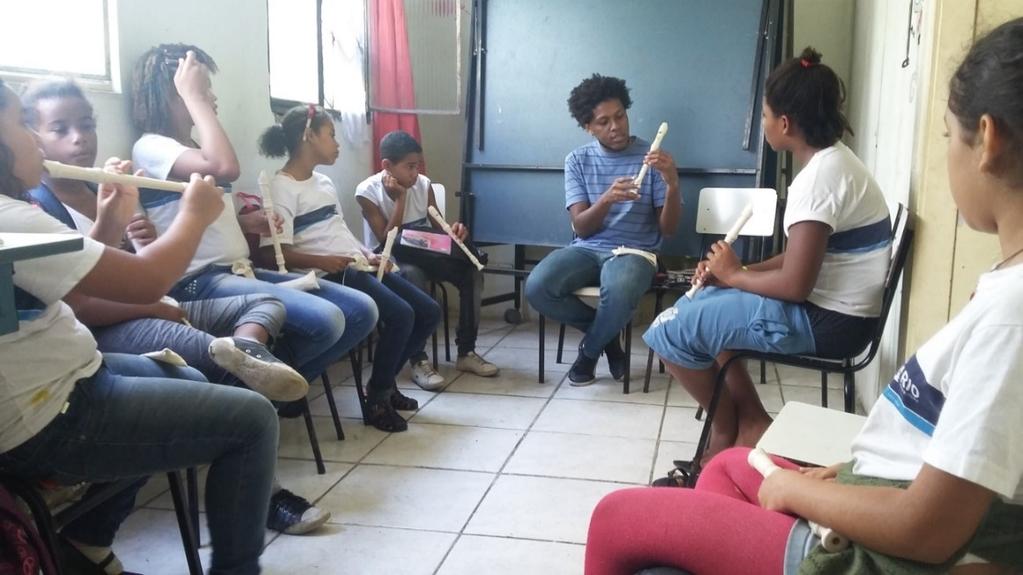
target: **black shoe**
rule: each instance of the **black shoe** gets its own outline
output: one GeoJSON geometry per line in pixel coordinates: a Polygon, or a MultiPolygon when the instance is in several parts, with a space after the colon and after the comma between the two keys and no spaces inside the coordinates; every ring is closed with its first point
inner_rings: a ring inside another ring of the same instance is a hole
{"type": "Polygon", "coordinates": [[[402,432],[407,430],[407,421],[397,413],[391,403],[390,396],[389,398],[380,401],[372,402],[367,402],[365,416],[365,422],[383,431],[390,432],[402,432]]]}
{"type": "Polygon", "coordinates": [[[571,386],[585,386],[595,382],[595,368],[597,363],[597,359],[592,359],[586,356],[581,345],[580,346],[578,356],[572,365],[568,374],[571,386]]]}
{"type": "Polygon", "coordinates": [[[615,380],[619,381],[623,379],[625,375],[627,367],[627,356],[620,344],[619,337],[616,335],[605,347],[603,351],[607,359],[610,373],[615,380]]]}
{"type": "Polygon", "coordinates": [[[303,534],[315,530],[329,520],[331,514],[314,506],[306,499],[293,493],[286,489],[280,489],[271,496],[267,521],[267,528],[272,530],[294,535],[303,534]]]}

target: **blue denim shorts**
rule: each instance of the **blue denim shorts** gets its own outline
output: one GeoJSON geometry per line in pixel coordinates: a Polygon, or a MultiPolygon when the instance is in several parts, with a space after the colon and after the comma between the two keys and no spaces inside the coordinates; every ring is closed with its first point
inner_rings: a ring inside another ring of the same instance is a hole
{"type": "Polygon", "coordinates": [[[645,342],[663,359],[689,369],[704,369],[710,367],[718,354],[727,350],[748,350],[784,354],[811,354],[816,351],[810,321],[803,306],[730,288],[706,287],[691,300],[684,296],[657,317],[643,336],[645,342]]]}

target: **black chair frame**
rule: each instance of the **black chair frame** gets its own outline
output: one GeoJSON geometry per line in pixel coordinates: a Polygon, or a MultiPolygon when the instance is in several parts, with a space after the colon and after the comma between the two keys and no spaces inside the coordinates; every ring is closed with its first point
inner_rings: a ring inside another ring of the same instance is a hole
{"type": "MultiPolygon", "coordinates": [[[[61,557],[58,533],[62,528],[136,482],[138,478],[122,480],[110,483],[57,513],[53,515],[42,497],[28,480],[8,474],[0,474],[0,482],[13,494],[26,504],[35,523],[38,532],[52,559],[58,574],[66,573],[61,557]]],[[[191,516],[190,508],[198,509],[197,501],[191,494],[186,498],[179,473],[175,470],[167,473],[168,480],[190,575],[202,575],[203,571],[198,551],[197,525],[191,516]]],[[[188,472],[195,472],[192,467],[188,472]]]]}

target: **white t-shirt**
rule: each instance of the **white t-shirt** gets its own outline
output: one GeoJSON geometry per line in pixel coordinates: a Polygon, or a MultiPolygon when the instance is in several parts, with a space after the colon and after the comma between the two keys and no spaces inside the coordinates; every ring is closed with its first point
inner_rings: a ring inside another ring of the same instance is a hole
{"type": "Polygon", "coordinates": [[[875,317],[880,316],[883,285],[890,264],[891,244],[891,226],[889,210],[880,189],[862,162],[842,143],[838,143],[816,153],[790,185],[784,217],[786,235],[791,225],[805,221],[817,221],[828,225],[832,230],[817,281],[807,300],[823,308],[854,316],[875,317]]]}
{"type": "MultiPolygon", "coordinates": [[[[102,360],[95,341],[88,329],[77,321],[72,310],[60,300],[96,265],[104,250],[103,244],[84,237],[84,250],[14,263],[14,284],[35,301],[18,303],[19,331],[0,336],[0,452],[7,452],[33,437],[57,416],[77,380],[93,375],[99,368],[102,360]]],[[[0,229],[6,232],[77,234],[35,206],[0,195],[0,229]]]]}
{"type": "Polygon", "coordinates": [[[70,206],[62,203],[75,225],[75,230],[87,237],[95,224],[93,220],[87,216],[79,212],[70,206]]]}
{"type": "MultiPolygon", "coordinates": [[[[333,255],[350,256],[360,254],[368,257],[373,254],[362,245],[347,226],[338,203],[336,191],[329,177],[315,172],[311,178],[300,182],[279,171],[271,181],[271,193],[276,213],[284,219],[283,230],[278,236],[281,244],[289,244],[299,251],[314,255],[333,255]]],[[[261,238],[261,246],[273,245],[272,238],[261,238]]]]}
{"type": "MultiPolygon", "coordinates": [[[[210,264],[230,265],[237,260],[249,257],[248,245],[238,222],[236,212],[229,189],[225,189],[224,200],[225,208],[215,222],[206,229],[195,255],[188,266],[186,273],[191,273],[210,264]]],[[[177,159],[190,148],[169,137],[150,133],[142,136],[133,146],[132,159],[136,168],[144,170],[149,177],[166,180],[177,159]]],[[[158,235],[164,235],[178,213],[181,193],[150,190],[140,191],[140,202],[147,215],[156,228],[158,235]]]]}
{"type": "Polygon", "coordinates": [[[989,489],[1017,504],[1023,503],[1023,321],[1023,264],[981,275],[974,297],[963,310],[915,353],[897,373],[872,410],[865,427],[852,446],[854,473],[898,480],[914,480],[924,463],[989,489]]]}
{"type": "MultiPolygon", "coordinates": [[[[431,181],[424,175],[420,174],[415,184],[406,192],[405,211],[402,224],[417,223],[428,218],[427,208],[431,181]]],[[[383,177],[386,171],[382,171],[368,178],[359,184],[356,189],[356,197],[365,197],[378,207],[386,218],[390,218],[395,210],[395,203],[386,192],[383,183],[383,177]]],[[[372,249],[376,249],[380,243],[374,234],[368,222],[364,218],[364,243],[372,249]]]]}

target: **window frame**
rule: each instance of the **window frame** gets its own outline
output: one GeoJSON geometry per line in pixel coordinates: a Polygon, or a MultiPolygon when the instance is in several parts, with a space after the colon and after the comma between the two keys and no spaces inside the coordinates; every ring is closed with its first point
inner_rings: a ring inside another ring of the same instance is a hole
{"type": "Polygon", "coordinates": [[[61,70],[42,68],[25,68],[0,64],[0,77],[13,83],[25,85],[35,81],[61,77],[72,78],[86,90],[104,92],[121,93],[119,61],[114,52],[119,53],[119,39],[116,34],[118,22],[116,4],[116,0],[100,0],[103,13],[102,21],[103,25],[104,72],[102,75],[81,73],[68,70],[61,70]]]}

